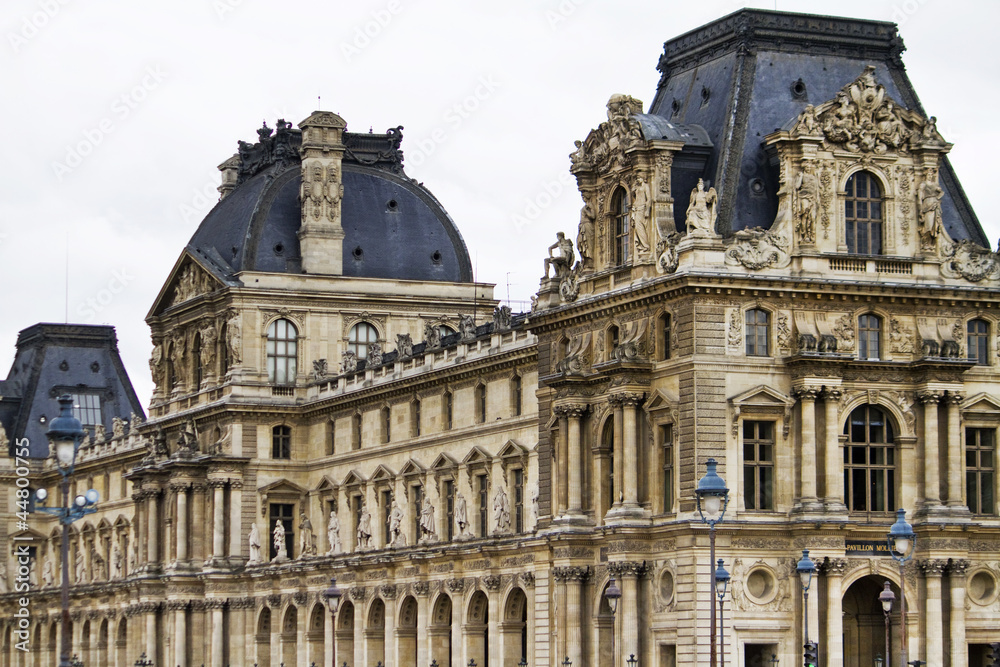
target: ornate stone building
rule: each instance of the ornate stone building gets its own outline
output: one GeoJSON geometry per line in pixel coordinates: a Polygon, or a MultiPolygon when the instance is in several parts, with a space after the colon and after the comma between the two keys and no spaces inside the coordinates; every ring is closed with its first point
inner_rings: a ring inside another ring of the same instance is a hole
{"type": "MultiPolygon", "coordinates": [[[[985,643],[999,640],[1000,519],[997,512],[996,436],[1000,423],[1000,266],[946,158],[950,145],[921,107],[903,69],[897,28],[889,23],[744,10],[667,42],[658,67],[662,75],[650,108],[625,94],[610,97],[606,117],[570,157],[584,203],[574,243],[562,233],[551,249],[532,313],[514,316],[493,299],[491,285],[473,284],[465,244],[438,201],[402,173],[399,132],[352,134],[335,114],[318,111],[294,128],[281,121],[222,165],[222,199],[193,236],[147,318],[153,335],[151,417],[88,461],[117,470],[132,502],[108,505],[96,519],[123,528],[105,549],[109,574],[84,559],[73,591],[74,641],[88,664],[130,665],[141,651],[167,665],[442,665],[607,665],[635,654],[640,665],[706,665],[709,639],[709,538],[695,505],[695,487],[712,457],[731,492],[716,551],[733,575],[722,628],[729,665],[795,664],[801,657],[806,612],[794,567],[804,548],[821,567],[808,599],[808,636],[819,642],[823,665],[867,665],[884,650],[883,583],[906,594],[909,655],[933,665],[983,665],[985,643]],[[898,509],[905,508],[919,537],[903,578],[881,545],[898,509]],[[336,620],[325,612],[319,597],[332,574],[346,591],[336,620]],[[603,594],[613,576],[623,594],[615,614],[603,594]]],[[[4,658],[15,664],[48,664],[57,634],[57,590],[34,590],[36,663],[13,651],[15,624],[3,627],[4,658]]],[[[891,614],[893,665],[899,661],[899,604],[891,614]]]]}

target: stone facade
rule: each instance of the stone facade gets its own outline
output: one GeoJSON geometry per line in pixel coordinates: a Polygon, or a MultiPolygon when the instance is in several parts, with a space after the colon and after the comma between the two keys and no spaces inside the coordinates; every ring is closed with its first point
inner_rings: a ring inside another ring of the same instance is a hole
{"type": "MultiPolygon", "coordinates": [[[[337,207],[351,197],[326,182],[346,168],[342,120],[311,116],[304,124],[301,175],[303,273],[241,272],[237,285],[190,248],[183,253],[150,314],[154,390],[149,421],[111,436],[109,445],[83,457],[79,476],[109,472],[110,497],[74,537],[73,640],[86,664],[131,665],[142,651],[168,665],[476,665],[607,665],[635,655],[641,665],[707,665],[710,615],[709,530],[700,520],[694,492],[710,457],[731,491],[715,549],[733,575],[721,622],[727,664],[796,664],[805,638],[804,604],[794,565],[805,548],[820,567],[808,597],[808,638],[818,641],[823,665],[870,664],[884,646],[884,620],[876,598],[884,583],[906,594],[909,656],[937,665],[979,664],[986,643],[998,640],[1000,533],[996,444],[1000,418],[1000,257],[978,244],[983,231],[958,207],[944,139],[918,106],[893,99],[879,69],[861,64],[832,86],[832,99],[802,103],[758,146],[774,182],[714,183],[713,129],[649,114],[634,97],[614,95],[603,121],[570,156],[584,202],[575,243],[563,233],[552,246],[531,314],[515,316],[492,299],[491,287],[468,282],[351,277],[325,254],[352,243],[337,207]],[[882,547],[897,508],[905,508],[918,536],[915,556],[901,572],[882,547]],[[739,224],[736,187],[763,187],[776,204],[760,225],[739,224]],[[335,620],[320,597],[333,575],[345,593],[335,620]],[[613,577],[623,593],[615,615],[603,594],[613,577]]],[[[792,30],[796,16],[748,10],[667,45],[655,108],[667,102],[672,77],[708,57],[699,38],[748,57],[738,39],[753,39],[755,26],[792,30]],[[734,42],[713,41],[730,29],[734,42]]],[[[30,634],[42,664],[51,664],[58,632],[58,591],[45,576],[30,594],[36,614],[30,634]]],[[[884,40],[886,62],[895,63],[894,26],[869,22],[858,39],[884,40]]],[[[898,603],[890,619],[895,664],[900,646],[898,603]]],[[[59,534],[41,520],[38,531],[53,553],[59,534]]],[[[19,665],[8,621],[3,654],[19,665]]],[[[58,478],[49,463],[40,477],[51,488],[58,478]]],[[[224,197],[240,196],[231,173],[224,197]]]]}

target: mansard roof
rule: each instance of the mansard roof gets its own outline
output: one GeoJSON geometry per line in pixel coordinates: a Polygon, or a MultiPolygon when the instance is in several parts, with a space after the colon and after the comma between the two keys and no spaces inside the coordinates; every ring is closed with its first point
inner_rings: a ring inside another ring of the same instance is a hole
{"type": "MultiPolygon", "coordinates": [[[[767,157],[761,140],[796,117],[809,105],[818,105],[831,100],[870,65],[889,96],[908,109],[928,116],[905,72],[901,57],[905,47],[894,23],[753,9],[743,9],[666,42],[657,68],[662,75],[649,112],[679,125],[703,127],[713,147],[702,177],[719,192],[717,231],[724,236],[753,227],[769,228],[777,213],[779,181],[778,168],[767,157]]],[[[941,205],[944,226],[952,240],[968,239],[986,247],[991,246],[947,159],[942,161],[940,180],[945,193],[941,205]]],[[[690,182],[674,181],[675,217],[679,229],[683,228],[684,216],[697,175],[689,175],[690,182]]]]}

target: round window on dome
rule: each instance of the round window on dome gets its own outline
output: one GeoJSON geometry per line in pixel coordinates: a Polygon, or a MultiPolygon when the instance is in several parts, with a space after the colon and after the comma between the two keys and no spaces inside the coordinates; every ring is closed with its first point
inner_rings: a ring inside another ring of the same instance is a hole
{"type": "Polygon", "coordinates": [[[398,208],[398,202],[394,199],[392,199],[387,202],[387,210],[392,211],[396,211],[398,208]]]}
{"type": "Polygon", "coordinates": [[[364,251],[360,246],[356,246],[352,252],[353,258],[357,261],[361,261],[364,257],[364,251]]]}
{"type": "Polygon", "coordinates": [[[284,245],[281,243],[277,243],[273,248],[275,254],[277,255],[281,255],[284,251],[284,245]]]}
{"type": "Polygon", "coordinates": [[[441,252],[435,249],[431,256],[432,263],[437,264],[441,264],[443,259],[441,252]]]}

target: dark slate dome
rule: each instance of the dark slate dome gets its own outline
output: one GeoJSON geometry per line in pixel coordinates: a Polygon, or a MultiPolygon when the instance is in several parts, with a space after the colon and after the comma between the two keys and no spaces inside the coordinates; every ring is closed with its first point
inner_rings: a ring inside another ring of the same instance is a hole
{"type": "MultiPolygon", "coordinates": [[[[454,282],[472,282],[471,260],[459,230],[437,199],[422,185],[407,177],[402,170],[401,128],[393,128],[385,134],[344,133],[345,152],[342,166],[343,198],[341,204],[341,221],[345,235],[343,243],[343,276],[355,277],[454,282]]],[[[230,280],[240,271],[302,273],[298,234],[301,218],[299,191],[301,179],[298,151],[302,134],[280,120],[277,133],[272,137],[268,128],[257,130],[262,142],[252,145],[240,142],[240,154],[222,166],[238,170],[237,183],[203,220],[187,248],[221,276],[230,280]]]]}

